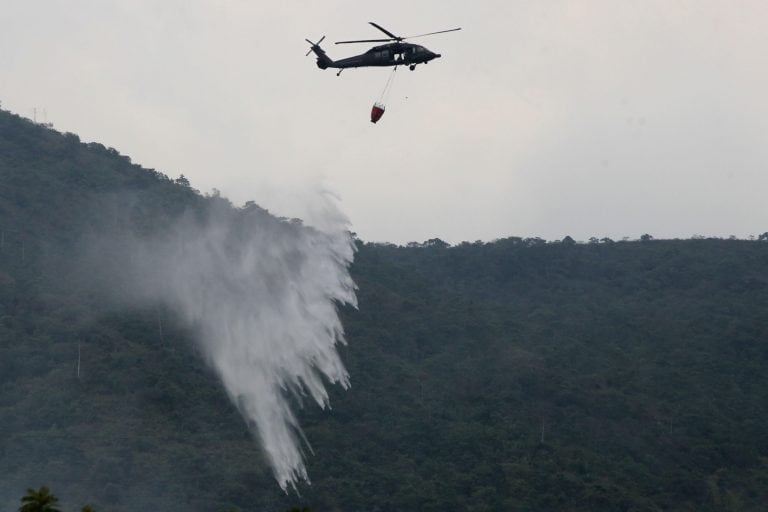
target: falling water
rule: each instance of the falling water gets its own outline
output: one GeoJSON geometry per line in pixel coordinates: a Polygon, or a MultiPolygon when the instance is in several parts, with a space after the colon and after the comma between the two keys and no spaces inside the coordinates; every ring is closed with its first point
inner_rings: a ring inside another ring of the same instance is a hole
{"type": "Polygon", "coordinates": [[[355,286],[348,272],[355,251],[345,217],[327,204],[316,229],[295,221],[279,220],[257,207],[235,210],[228,207],[215,208],[203,219],[189,215],[161,236],[131,244],[135,286],[147,297],[164,301],[198,330],[201,345],[210,364],[220,376],[228,394],[261,442],[279,484],[284,491],[308,477],[304,462],[302,432],[290,405],[290,396],[310,397],[323,408],[329,404],[324,380],[349,387],[349,377],[336,349],[337,343],[344,343],[344,333],[337,309],[340,304],[356,305],[355,286]]]}

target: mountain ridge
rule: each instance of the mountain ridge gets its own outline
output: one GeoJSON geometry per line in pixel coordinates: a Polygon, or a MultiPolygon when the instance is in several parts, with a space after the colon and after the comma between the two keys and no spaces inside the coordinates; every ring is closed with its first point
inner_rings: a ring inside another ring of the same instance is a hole
{"type": "Polygon", "coordinates": [[[485,243],[445,244],[436,239],[403,247],[359,241],[352,273],[358,287],[359,309],[341,309],[349,345],[340,349],[353,383],[349,391],[331,387],[331,410],[301,409],[298,417],[315,454],[307,457],[312,486],[301,486],[301,497],[284,495],[274,483],[258,445],[206,365],[194,342],[195,333],[161,303],[115,304],[80,284],[82,275],[70,272],[83,234],[117,226],[132,232],[161,231],[186,211],[202,215],[213,204],[236,210],[222,198],[201,196],[183,181],[135,165],[113,150],[44,128],[0,110],[0,467],[8,468],[0,482],[0,506],[13,509],[26,488],[48,484],[64,504],[92,502],[101,510],[226,510],[283,510],[299,501],[318,510],[665,510],[761,510],[768,495],[768,371],[768,236],[752,240],[654,240],[581,243],[512,237],[485,243]]]}

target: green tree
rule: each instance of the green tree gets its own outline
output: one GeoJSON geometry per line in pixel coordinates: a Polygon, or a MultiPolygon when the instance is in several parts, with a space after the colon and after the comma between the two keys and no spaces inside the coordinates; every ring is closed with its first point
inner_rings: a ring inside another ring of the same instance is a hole
{"type": "Polygon", "coordinates": [[[19,512],[61,512],[56,506],[58,502],[58,498],[55,497],[47,486],[43,486],[36,491],[33,489],[29,488],[26,495],[21,498],[22,505],[19,509],[19,512]]]}

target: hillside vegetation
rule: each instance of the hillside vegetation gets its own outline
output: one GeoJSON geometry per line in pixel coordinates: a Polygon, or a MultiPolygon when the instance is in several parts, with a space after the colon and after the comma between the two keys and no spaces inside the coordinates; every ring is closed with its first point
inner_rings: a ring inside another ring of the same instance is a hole
{"type": "Polygon", "coordinates": [[[91,502],[97,510],[223,511],[230,507],[251,511],[282,510],[296,504],[320,511],[553,511],[762,511],[768,496],[768,233],[751,240],[690,239],[582,243],[513,238],[450,247],[438,240],[403,247],[359,241],[353,275],[359,287],[359,310],[342,310],[349,345],[340,349],[352,379],[351,390],[332,389],[331,410],[302,409],[299,417],[314,454],[307,457],[312,484],[287,497],[278,488],[254,438],[195,348],[194,333],[160,303],[130,304],[107,298],[108,276],[96,287],[88,285],[88,269],[78,264],[81,240],[105,229],[156,230],[186,212],[204,212],[214,204],[236,210],[219,197],[199,195],[183,177],[175,180],[135,165],[114,150],[61,134],[0,110],[0,510],[15,510],[27,487],[50,486],[66,510],[91,502]]]}

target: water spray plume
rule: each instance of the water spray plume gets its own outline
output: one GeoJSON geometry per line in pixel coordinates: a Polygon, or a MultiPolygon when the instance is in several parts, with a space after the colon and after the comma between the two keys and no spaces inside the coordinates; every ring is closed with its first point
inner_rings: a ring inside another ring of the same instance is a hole
{"type": "Polygon", "coordinates": [[[190,215],[164,235],[132,245],[137,253],[130,259],[140,263],[142,277],[134,284],[152,299],[161,299],[197,329],[201,347],[210,364],[220,376],[228,394],[261,442],[278,483],[285,490],[308,478],[302,447],[303,434],[290,405],[291,396],[303,398],[308,396],[321,407],[329,406],[326,382],[349,386],[349,377],[336,349],[338,343],[345,343],[343,329],[337,309],[340,304],[356,305],[355,286],[348,272],[355,250],[345,217],[328,205],[317,229],[300,223],[276,219],[257,207],[237,211],[230,208],[219,208],[200,219],[190,215]]]}

